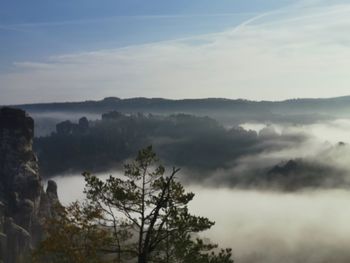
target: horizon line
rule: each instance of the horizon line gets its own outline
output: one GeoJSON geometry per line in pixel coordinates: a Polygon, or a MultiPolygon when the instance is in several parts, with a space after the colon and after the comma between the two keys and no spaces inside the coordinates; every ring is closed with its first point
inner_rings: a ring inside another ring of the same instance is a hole
{"type": "Polygon", "coordinates": [[[91,102],[101,102],[107,99],[124,100],[142,99],[149,100],[156,100],[156,99],[168,101],[188,101],[193,100],[197,101],[202,100],[215,100],[238,101],[255,102],[259,103],[260,102],[285,102],[299,100],[330,100],[335,99],[350,98],[350,94],[348,95],[337,96],[331,97],[298,97],[286,99],[274,100],[268,100],[264,99],[260,100],[256,100],[243,98],[236,98],[214,97],[188,98],[177,98],[175,99],[163,97],[147,97],[143,96],[129,97],[122,97],[124,98],[114,96],[110,96],[102,98],[92,99],[88,99],[77,101],[56,101],[38,102],[34,102],[14,104],[0,104],[0,107],[23,106],[41,105],[54,104],[76,103],[91,102]]]}

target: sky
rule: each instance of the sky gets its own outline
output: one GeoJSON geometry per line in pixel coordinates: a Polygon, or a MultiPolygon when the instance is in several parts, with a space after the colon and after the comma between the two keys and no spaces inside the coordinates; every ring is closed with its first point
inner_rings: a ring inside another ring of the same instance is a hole
{"type": "Polygon", "coordinates": [[[350,95],[350,2],[343,0],[180,0],[175,1],[161,0],[38,0],[34,1],[0,0],[0,104],[11,104],[62,101],[79,101],[114,96],[123,98],[134,97],[195,98],[218,97],[260,100],[279,100],[304,97],[330,97],[350,95]]]}

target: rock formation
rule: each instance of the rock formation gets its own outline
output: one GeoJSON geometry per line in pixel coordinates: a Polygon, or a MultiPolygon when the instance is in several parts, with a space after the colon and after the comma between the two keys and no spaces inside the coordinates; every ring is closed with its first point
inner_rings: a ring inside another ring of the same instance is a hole
{"type": "Polygon", "coordinates": [[[81,134],[86,133],[89,129],[89,122],[87,118],[85,117],[81,117],[83,118],[80,118],[77,124],[72,122],[68,120],[61,122],[56,125],[56,133],[60,135],[77,134],[81,134]]]}
{"type": "Polygon", "coordinates": [[[7,263],[18,263],[27,262],[29,256],[31,251],[43,237],[44,230],[43,225],[45,218],[53,215],[53,207],[58,204],[57,189],[55,182],[49,181],[47,191],[43,191],[43,181],[39,174],[38,161],[36,156],[32,150],[32,144],[34,132],[34,122],[23,110],[8,108],[1,108],[0,111],[0,262],[7,263]]]}

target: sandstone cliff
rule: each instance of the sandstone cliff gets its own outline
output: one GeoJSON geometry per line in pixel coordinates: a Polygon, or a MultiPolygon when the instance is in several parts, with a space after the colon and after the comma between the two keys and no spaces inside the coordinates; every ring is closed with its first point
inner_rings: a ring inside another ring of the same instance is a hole
{"type": "Polygon", "coordinates": [[[1,108],[0,111],[0,262],[7,263],[18,263],[27,262],[31,251],[42,238],[44,233],[43,224],[46,217],[52,216],[54,206],[58,203],[56,182],[50,181],[46,191],[43,190],[43,181],[39,174],[38,163],[37,157],[32,150],[32,143],[34,132],[34,122],[23,110],[8,108],[1,108]]]}

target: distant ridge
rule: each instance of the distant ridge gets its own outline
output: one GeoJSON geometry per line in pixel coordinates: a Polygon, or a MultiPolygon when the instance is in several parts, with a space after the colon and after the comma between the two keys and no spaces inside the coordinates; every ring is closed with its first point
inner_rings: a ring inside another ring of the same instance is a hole
{"type": "Polygon", "coordinates": [[[128,111],[133,112],[141,111],[144,112],[163,111],[167,112],[180,111],[188,112],[199,111],[203,112],[216,110],[225,111],[242,111],[247,112],[258,111],[289,114],[320,113],[326,114],[333,113],[337,111],[350,109],[350,96],[341,96],[343,97],[325,98],[302,98],[290,99],[282,101],[254,101],[242,99],[211,98],[197,99],[183,99],[179,100],[159,98],[151,98],[139,97],[123,99],[116,97],[108,97],[101,100],[92,100],[76,102],[62,102],[42,103],[15,105],[11,105],[31,112],[59,111],[60,112],[79,112],[102,113],[112,110],[128,111]]]}
{"type": "Polygon", "coordinates": [[[112,97],[106,97],[100,100],[71,101],[46,102],[40,103],[29,103],[21,104],[5,105],[8,106],[28,106],[39,105],[62,104],[66,104],[85,103],[108,102],[132,101],[140,101],[144,100],[155,101],[179,102],[190,101],[217,101],[236,102],[240,101],[241,102],[269,103],[281,103],[285,102],[306,101],[333,101],[346,100],[350,100],[350,95],[343,96],[324,98],[293,98],[282,100],[278,100],[274,101],[270,100],[252,100],[240,98],[234,99],[224,98],[220,97],[202,98],[173,99],[164,98],[158,97],[140,97],[122,98],[116,97],[110,96],[112,97]]]}

